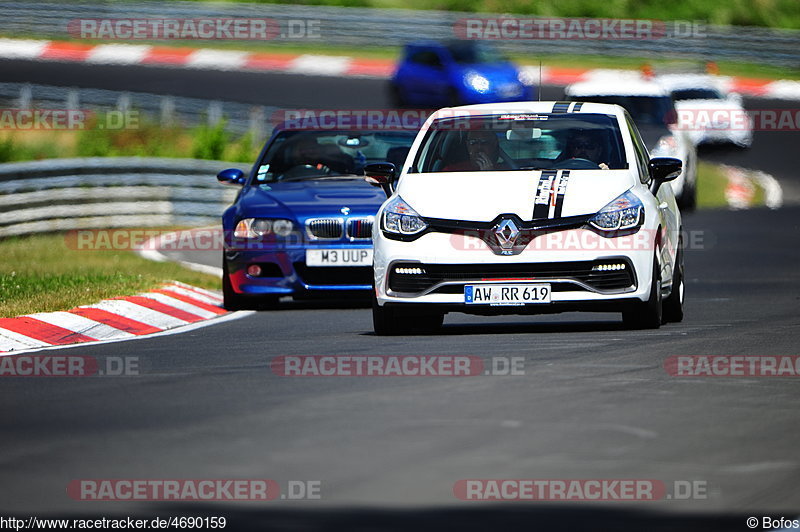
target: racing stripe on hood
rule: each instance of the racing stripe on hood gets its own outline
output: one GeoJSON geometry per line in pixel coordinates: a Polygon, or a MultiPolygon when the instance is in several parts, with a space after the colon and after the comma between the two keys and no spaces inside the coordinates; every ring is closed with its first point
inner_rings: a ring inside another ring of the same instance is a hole
{"type": "Polygon", "coordinates": [[[565,193],[568,184],[570,172],[569,170],[563,170],[555,188],[555,204],[551,218],[561,218],[565,193]]]}
{"type": "Polygon", "coordinates": [[[571,102],[561,101],[557,101],[554,105],[552,111],[552,113],[567,113],[571,102]]]}
{"type": "Polygon", "coordinates": [[[544,170],[540,176],[536,191],[536,195],[534,199],[533,219],[547,218],[549,214],[551,199],[551,192],[553,188],[554,182],[558,172],[557,170],[544,170]]]}
{"type": "Polygon", "coordinates": [[[573,107],[572,112],[579,112],[583,104],[583,102],[576,102],[573,107]]]}

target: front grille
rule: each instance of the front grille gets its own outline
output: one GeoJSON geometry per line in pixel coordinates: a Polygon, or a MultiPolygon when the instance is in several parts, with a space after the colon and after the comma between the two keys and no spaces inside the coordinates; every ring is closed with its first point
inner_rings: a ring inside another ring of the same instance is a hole
{"type": "Polygon", "coordinates": [[[307,234],[312,239],[337,240],[343,237],[343,220],[340,218],[319,218],[317,219],[311,219],[306,222],[307,234]]]}
{"type": "Polygon", "coordinates": [[[373,270],[371,266],[361,267],[311,267],[302,262],[296,262],[294,265],[295,270],[303,282],[310,285],[371,285],[373,278],[373,270]]]}
{"type": "Polygon", "coordinates": [[[347,236],[352,239],[372,239],[373,222],[373,218],[353,218],[348,220],[347,229],[347,236]]]}
{"type": "MultiPolygon", "coordinates": [[[[624,290],[634,285],[632,266],[627,261],[621,260],[610,261],[605,259],[601,261],[591,261],[548,263],[484,264],[436,264],[398,263],[393,266],[389,276],[389,289],[395,292],[406,293],[416,293],[423,292],[442,282],[452,282],[465,283],[492,280],[513,280],[522,279],[546,282],[555,279],[572,279],[583,283],[596,290],[605,291],[624,290]],[[607,270],[603,271],[593,270],[593,265],[624,262],[627,267],[623,270],[607,270]],[[420,274],[396,273],[397,268],[422,268],[425,273],[420,274]]],[[[442,292],[449,293],[454,289],[442,287],[442,292]]],[[[576,284],[574,290],[581,289],[576,284]]]]}

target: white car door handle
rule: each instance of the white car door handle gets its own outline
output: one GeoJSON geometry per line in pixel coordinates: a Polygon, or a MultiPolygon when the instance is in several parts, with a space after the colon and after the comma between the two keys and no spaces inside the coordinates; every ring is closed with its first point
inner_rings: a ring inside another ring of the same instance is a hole
{"type": "Polygon", "coordinates": [[[658,205],[659,210],[660,209],[663,210],[668,208],[668,206],[667,202],[663,202],[658,205]]]}

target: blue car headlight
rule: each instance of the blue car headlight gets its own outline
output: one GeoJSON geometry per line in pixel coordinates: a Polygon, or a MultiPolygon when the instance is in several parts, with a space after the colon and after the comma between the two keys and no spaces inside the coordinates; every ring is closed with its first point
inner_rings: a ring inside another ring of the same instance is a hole
{"type": "Polygon", "coordinates": [[[400,235],[414,235],[426,229],[429,225],[403,200],[398,196],[389,202],[384,209],[382,219],[382,227],[385,232],[400,235]]]}
{"type": "Polygon", "coordinates": [[[234,237],[239,238],[250,238],[248,239],[260,238],[272,234],[283,237],[289,236],[295,228],[292,220],[282,219],[252,218],[246,218],[239,221],[234,231],[234,237]]]}
{"type": "Polygon", "coordinates": [[[602,231],[615,231],[635,229],[641,226],[644,221],[644,207],[639,198],[629,190],[618,197],[608,204],[589,220],[589,224],[602,231]]]}
{"type": "Polygon", "coordinates": [[[464,83],[470,88],[474,90],[479,93],[484,93],[489,92],[490,84],[489,79],[475,71],[468,71],[464,76],[464,83]]]}

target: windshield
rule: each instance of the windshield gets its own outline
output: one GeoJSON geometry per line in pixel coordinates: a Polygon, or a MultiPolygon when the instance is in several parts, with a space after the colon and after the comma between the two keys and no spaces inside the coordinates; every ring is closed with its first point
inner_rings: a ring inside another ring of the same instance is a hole
{"type": "Polygon", "coordinates": [[[686,100],[703,100],[722,99],[722,95],[716,89],[708,88],[696,88],[691,89],[681,89],[672,91],[672,98],[677,101],[686,100]]]}
{"type": "Polygon", "coordinates": [[[603,95],[601,96],[582,96],[573,98],[574,100],[589,101],[599,103],[617,104],[626,109],[638,126],[657,125],[663,126],[674,122],[676,115],[671,97],[665,96],[635,96],[613,95],[603,95]]]}
{"type": "Polygon", "coordinates": [[[469,42],[448,44],[448,48],[455,62],[461,64],[501,63],[506,61],[505,57],[503,56],[493,48],[485,44],[469,42]]]}
{"type": "Polygon", "coordinates": [[[277,133],[259,164],[255,182],[270,182],[282,180],[292,180],[339,176],[363,175],[364,165],[376,162],[392,162],[398,167],[402,166],[411,145],[416,135],[416,131],[351,131],[347,130],[327,131],[287,131],[277,133]]]}
{"type": "Polygon", "coordinates": [[[504,115],[443,119],[433,124],[418,152],[417,160],[413,170],[424,173],[433,172],[561,169],[627,169],[624,147],[616,118],[607,114],[510,114],[504,115]]]}

